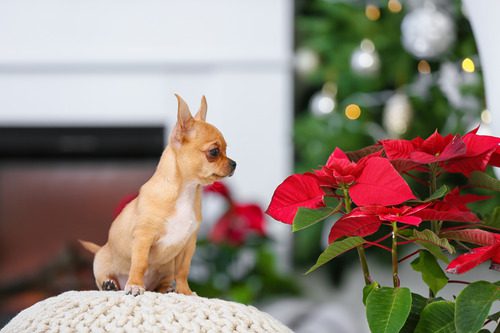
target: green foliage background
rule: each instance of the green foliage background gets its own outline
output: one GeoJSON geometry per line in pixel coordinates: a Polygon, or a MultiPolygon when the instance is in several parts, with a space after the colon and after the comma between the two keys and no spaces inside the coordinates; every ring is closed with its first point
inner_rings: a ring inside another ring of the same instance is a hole
{"type": "MultiPolygon", "coordinates": [[[[379,20],[371,21],[365,15],[366,1],[353,1],[339,2],[324,0],[297,1],[296,14],[296,47],[312,49],[319,55],[320,65],[318,69],[306,77],[296,77],[296,120],[295,135],[297,171],[305,171],[324,163],[334,146],[339,146],[346,151],[358,149],[374,142],[370,127],[377,123],[380,127],[384,105],[374,106],[366,106],[360,93],[370,93],[386,91],[407,90],[407,86],[417,81],[420,75],[417,70],[418,59],[404,50],[401,41],[401,23],[407,11],[403,1],[403,10],[398,13],[391,13],[387,8],[387,1],[379,1],[381,15],[379,20]],[[380,57],[381,65],[380,74],[371,77],[357,74],[351,70],[350,59],[353,52],[364,38],[372,40],[380,57]],[[338,86],[336,112],[324,117],[316,117],[310,113],[308,104],[313,93],[320,90],[324,82],[333,82],[338,86]],[[343,113],[345,106],[351,103],[361,104],[363,113],[357,121],[348,120],[343,113]]],[[[478,110],[466,110],[453,107],[438,86],[436,74],[443,62],[460,63],[464,58],[477,56],[477,51],[470,24],[463,14],[460,1],[454,1],[451,14],[455,22],[457,33],[457,40],[447,53],[435,60],[429,60],[433,74],[432,83],[424,96],[409,96],[416,116],[404,137],[427,136],[437,129],[441,131],[453,133],[462,133],[467,130],[465,123],[458,121],[454,126],[444,127],[449,116],[455,116],[460,120],[471,114],[479,123],[479,114],[484,108],[484,91],[482,85],[482,75],[480,70],[475,72],[479,77],[477,84],[462,87],[463,94],[472,94],[479,99],[481,106],[478,110]]]]}

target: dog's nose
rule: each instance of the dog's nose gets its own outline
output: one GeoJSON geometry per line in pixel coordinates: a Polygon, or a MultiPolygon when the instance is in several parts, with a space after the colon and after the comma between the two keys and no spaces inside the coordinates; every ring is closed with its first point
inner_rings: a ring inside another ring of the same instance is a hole
{"type": "Polygon", "coordinates": [[[237,164],[234,160],[230,159],[229,158],[229,163],[233,170],[236,168],[237,164]]]}
{"type": "Polygon", "coordinates": [[[229,166],[231,167],[231,170],[228,176],[231,177],[234,173],[237,163],[233,160],[232,159],[228,159],[229,166]]]}

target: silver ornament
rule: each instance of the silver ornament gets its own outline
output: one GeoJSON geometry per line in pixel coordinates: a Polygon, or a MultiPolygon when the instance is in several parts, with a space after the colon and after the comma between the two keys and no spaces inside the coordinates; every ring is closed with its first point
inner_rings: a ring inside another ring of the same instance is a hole
{"type": "Polygon", "coordinates": [[[475,113],[480,106],[480,102],[475,96],[462,93],[462,86],[469,84],[476,84],[479,78],[477,73],[469,73],[461,71],[456,63],[444,62],[441,66],[437,82],[440,89],[453,107],[473,112],[475,113]]]}
{"type": "Polygon", "coordinates": [[[336,92],[336,85],[332,83],[328,82],[323,87],[320,91],[316,93],[311,97],[310,104],[310,109],[313,115],[318,116],[326,115],[334,111],[336,104],[335,100],[336,92]]]}
{"type": "Polygon", "coordinates": [[[294,62],[296,71],[299,75],[306,76],[310,74],[316,70],[319,66],[320,62],[318,54],[314,50],[307,48],[301,48],[296,51],[294,62]]]}
{"type": "Polygon", "coordinates": [[[378,54],[372,41],[368,39],[364,39],[361,43],[359,48],[354,51],[351,57],[351,66],[352,70],[358,74],[363,75],[369,76],[377,74],[380,68],[380,59],[378,54]]]}
{"type": "Polygon", "coordinates": [[[401,25],[402,39],[402,43],[405,49],[417,58],[424,59],[428,59],[437,58],[448,50],[452,45],[456,38],[456,31],[453,19],[449,14],[437,9],[432,3],[427,2],[423,7],[413,10],[406,15],[403,20],[401,25]]]}
{"type": "Polygon", "coordinates": [[[393,138],[397,138],[404,134],[407,130],[413,117],[413,110],[406,94],[402,93],[396,93],[388,99],[384,108],[383,115],[383,125],[387,132],[389,136],[393,138]]]}

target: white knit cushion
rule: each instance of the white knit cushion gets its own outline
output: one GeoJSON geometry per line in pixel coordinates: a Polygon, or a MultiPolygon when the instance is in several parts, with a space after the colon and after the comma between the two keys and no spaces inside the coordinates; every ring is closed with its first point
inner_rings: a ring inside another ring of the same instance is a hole
{"type": "Polygon", "coordinates": [[[4,333],[39,332],[208,332],[291,332],[289,329],[267,314],[260,311],[254,307],[218,299],[211,299],[195,296],[186,296],[174,293],[164,294],[149,292],[136,297],[124,294],[124,292],[102,291],[70,291],[42,301],[21,312],[6,325],[0,332],[4,333]]]}

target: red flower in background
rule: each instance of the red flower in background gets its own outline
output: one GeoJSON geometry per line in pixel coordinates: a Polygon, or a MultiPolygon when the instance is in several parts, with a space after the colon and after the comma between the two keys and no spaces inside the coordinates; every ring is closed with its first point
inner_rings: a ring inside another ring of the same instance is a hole
{"type": "Polygon", "coordinates": [[[204,191],[214,193],[220,195],[226,199],[229,205],[228,209],[217,221],[213,227],[209,235],[209,239],[215,243],[226,243],[237,246],[242,245],[252,233],[261,236],[265,236],[266,232],[265,227],[265,218],[263,210],[257,204],[241,204],[234,201],[228,188],[222,182],[216,182],[209,186],[205,187],[204,191]]]}
{"type": "Polygon", "coordinates": [[[230,191],[227,186],[226,186],[221,182],[215,182],[212,184],[204,187],[204,192],[221,194],[220,195],[229,200],[232,200],[230,191]]]}
{"type": "Polygon", "coordinates": [[[126,206],[138,196],[138,193],[133,193],[135,194],[128,194],[121,199],[118,205],[115,209],[113,213],[113,218],[116,218],[126,206]]]}
{"type": "Polygon", "coordinates": [[[265,236],[265,222],[264,213],[258,205],[252,204],[248,204],[242,205],[238,204],[234,204],[215,224],[209,235],[209,239],[215,243],[221,243],[225,242],[237,246],[243,244],[251,233],[261,236],[265,236]]]}
{"type": "Polygon", "coordinates": [[[425,140],[419,137],[412,140],[382,140],[381,142],[388,158],[392,161],[404,161],[408,163],[413,164],[412,168],[418,167],[419,165],[436,163],[446,171],[454,173],[461,173],[467,176],[473,171],[484,171],[487,165],[500,166],[500,149],[499,151],[500,138],[497,137],[477,135],[478,127],[461,138],[459,135],[452,136],[451,134],[443,136],[436,131],[425,140]]]}
{"type": "Polygon", "coordinates": [[[488,260],[492,260],[491,269],[500,270],[500,235],[480,230],[465,230],[460,232],[465,236],[465,241],[471,241],[475,242],[479,241],[480,245],[486,245],[474,249],[467,253],[459,256],[450,263],[446,269],[447,273],[459,274],[464,273],[488,260]]]}

